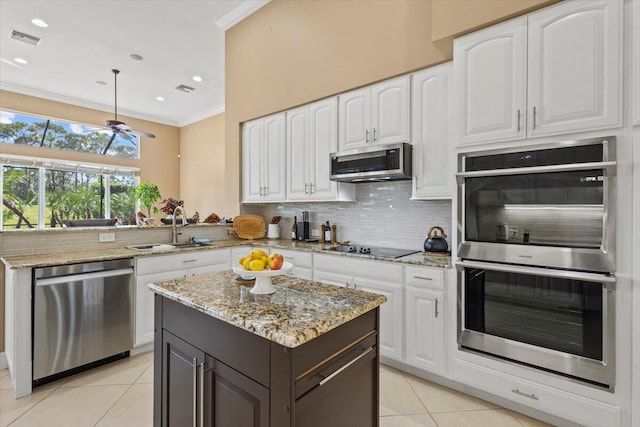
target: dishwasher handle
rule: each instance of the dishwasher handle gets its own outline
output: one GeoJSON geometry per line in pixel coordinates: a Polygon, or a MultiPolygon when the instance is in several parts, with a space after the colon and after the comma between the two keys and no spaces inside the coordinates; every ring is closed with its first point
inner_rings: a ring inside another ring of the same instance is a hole
{"type": "Polygon", "coordinates": [[[53,277],[41,279],[36,279],[36,286],[48,286],[65,283],[72,281],[81,281],[93,279],[105,278],[126,275],[133,275],[134,270],[133,267],[119,269],[94,272],[53,277]]]}

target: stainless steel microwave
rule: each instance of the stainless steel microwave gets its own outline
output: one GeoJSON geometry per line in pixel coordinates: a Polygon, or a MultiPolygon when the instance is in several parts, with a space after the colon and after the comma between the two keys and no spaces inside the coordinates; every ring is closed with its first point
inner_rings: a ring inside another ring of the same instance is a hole
{"type": "Polygon", "coordinates": [[[362,182],[404,180],[412,180],[412,146],[407,143],[395,144],[368,148],[330,154],[331,166],[331,174],[330,179],[334,181],[357,183],[362,182]]]}

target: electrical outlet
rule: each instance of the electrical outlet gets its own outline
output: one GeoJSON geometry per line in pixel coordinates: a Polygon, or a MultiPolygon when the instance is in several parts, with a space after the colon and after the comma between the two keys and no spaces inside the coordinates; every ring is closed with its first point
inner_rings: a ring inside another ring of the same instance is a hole
{"type": "Polygon", "coordinates": [[[516,226],[509,226],[509,237],[512,238],[517,238],[518,236],[518,227],[516,226]]]}
{"type": "Polygon", "coordinates": [[[311,237],[319,237],[320,235],[320,234],[318,229],[312,229],[311,232],[311,237]]]}
{"type": "Polygon", "coordinates": [[[115,241],[115,233],[99,233],[99,242],[111,242],[115,241]]]}

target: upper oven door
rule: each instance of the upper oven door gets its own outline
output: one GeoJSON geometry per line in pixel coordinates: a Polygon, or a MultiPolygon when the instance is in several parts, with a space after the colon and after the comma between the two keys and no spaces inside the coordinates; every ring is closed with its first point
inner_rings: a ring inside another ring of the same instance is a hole
{"type": "Polygon", "coordinates": [[[551,267],[610,272],[615,270],[613,254],[615,234],[615,175],[616,165],[613,154],[613,138],[578,142],[566,143],[528,151],[497,152],[463,155],[460,162],[461,172],[457,174],[459,180],[461,247],[459,253],[461,258],[551,267]]]}

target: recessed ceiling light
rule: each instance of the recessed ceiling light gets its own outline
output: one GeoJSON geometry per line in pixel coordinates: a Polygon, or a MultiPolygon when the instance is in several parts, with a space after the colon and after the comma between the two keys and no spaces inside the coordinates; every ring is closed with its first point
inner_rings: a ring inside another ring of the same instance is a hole
{"type": "Polygon", "coordinates": [[[28,62],[28,61],[22,58],[18,57],[13,59],[15,60],[14,61],[21,64],[27,64],[28,62]]]}
{"type": "Polygon", "coordinates": [[[160,101],[165,101],[165,98],[161,96],[159,96],[155,98],[157,99],[155,100],[160,101]]]}
{"type": "Polygon", "coordinates": [[[33,24],[39,27],[44,28],[48,27],[48,24],[44,21],[38,18],[35,18],[30,21],[33,23],[33,24]]]}
{"type": "Polygon", "coordinates": [[[101,85],[106,85],[107,83],[105,81],[99,80],[95,82],[98,84],[101,85]]]}
{"type": "Polygon", "coordinates": [[[197,75],[194,75],[192,79],[197,82],[201,82],[203,81],[202,77],[201,77],[197,75]]]}
{"type": "Polygon", "coordinates": [[[143,57],[141,55],[134,53],[130,54],[129,57],[133,60],[139,61],[143,59],[143,57]]]}

